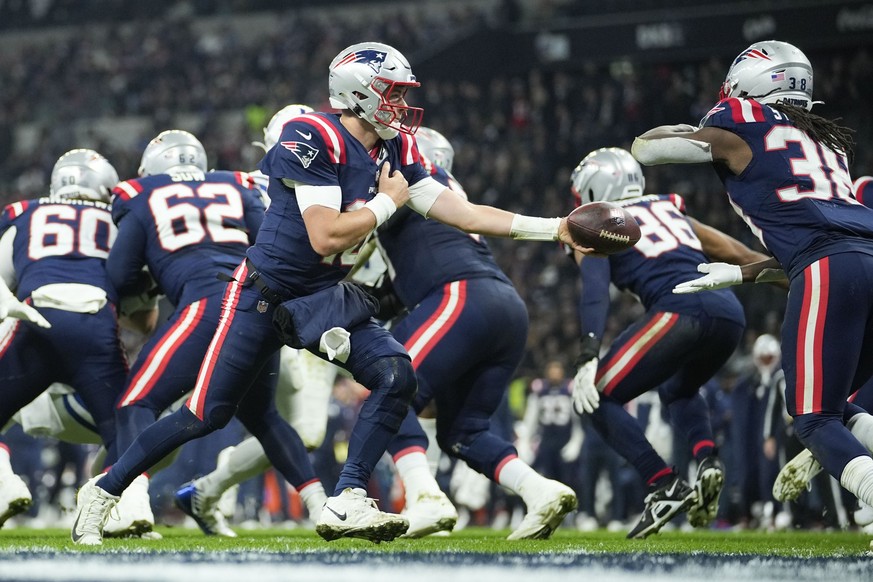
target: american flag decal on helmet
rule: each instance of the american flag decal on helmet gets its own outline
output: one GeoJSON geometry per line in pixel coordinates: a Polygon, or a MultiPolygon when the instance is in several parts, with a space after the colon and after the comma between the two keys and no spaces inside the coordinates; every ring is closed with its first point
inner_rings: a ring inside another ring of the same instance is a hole
{"type": "Polygon", "coordinates": [[[341,59],[337,64],[335,68],[352,63],[361,63],[369,66],[377,73],[379,73],[385,60],[387,53],[383,51],[379,51],[371,49],[367,49],[350,53],[341,59]]]}
{"type": "Polygon", "coordinates": [[[285,141],[280,143],[284,148],[292,152],[300,161],[304,168],[308,168],[319,152],[319,150],[305,143],[293,141],[285,141]]]}

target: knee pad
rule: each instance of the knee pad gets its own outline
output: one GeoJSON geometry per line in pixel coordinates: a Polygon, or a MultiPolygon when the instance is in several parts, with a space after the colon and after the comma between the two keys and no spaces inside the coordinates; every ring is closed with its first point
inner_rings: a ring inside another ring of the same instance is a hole
{"type": "Polygon", "coordinates": [[[400,399],[408,406],[415,397],[417,390],[417,380],[410,360],[406,358],[397,356],[390,356],[376,359],[366,367],[366,371],[356,379],[373,393],[383,392],[390,396],[400,399]]]}

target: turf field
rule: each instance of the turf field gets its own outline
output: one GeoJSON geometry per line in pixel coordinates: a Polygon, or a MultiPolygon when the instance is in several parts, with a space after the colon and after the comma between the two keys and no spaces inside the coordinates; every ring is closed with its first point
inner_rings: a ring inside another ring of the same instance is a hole
{"type": "Polygon", "coordinates": [[[178,528],[159,528],[163,540],[107,540],[101,548],[74,547],[66,530],[37,530],[15,529],[0,531],[0,580],[104,581],[196,581],[269,582],[275,580],[354,580],[388,582],[454,582],[465,580],[479,582],[520,580],[538,582],[577,580],[617,581],[636,580],[681,582],[706,580],[760,582],[772,580],[853,582],[873,580],[873,561],[869,535],[844,532],[785,532],[775,533],[707,531],[690,533],[666,532],[645,540],[626,540],[623,533],[559,531],[549,541],[505,541],[506,532],[472,528],[455,533],[451,537],[403,540],[377,545],[365,541],[343,540],[327,543],[308,530],[261,530],[241,533],[237,539],[206,538],[197,531],[178,528]]]}

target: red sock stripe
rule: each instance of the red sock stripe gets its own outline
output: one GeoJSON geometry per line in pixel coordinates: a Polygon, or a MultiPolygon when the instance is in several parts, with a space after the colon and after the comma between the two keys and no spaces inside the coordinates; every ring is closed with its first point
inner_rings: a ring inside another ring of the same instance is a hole
{"type": "Polygon", "coordinates": [[[494,480],[499,483],[499,477],[502,470],[506,464],[513,460],[519,457],[515,454],[510,454],[501,461],[500,462],[495,469],[494,476],[494,480]]]}
{"type": "Polygon", "coordinates": [[[299,485],[294,487],[298,493],[302,493],[304,489],[314,484],[321,483],[317,477],[309,480],[299,485]]]}
{"type": "Polygon", "coordinates": [[[653,476],[647,480],[647,484],[650,485],[656,482],[660,479],[671,474],[672,470],[667,466],[659,471],[653,476]]]}
{"type": "Polygon", "coordinates": [[[416,453],[421,453],[425,455],[426,451],[422,446],[414,445],[403,449],[393,455],[393,459],[395,462],[409,454],[416,453]]]}
{"type": "Polygon", "coordinates": [[[695,444],[692,451],[693,455],[697,455],[700,450],[705,447],[713,448],[714,450],[715,445],[714,441],[710,440],[702,440],[695,444]]]}

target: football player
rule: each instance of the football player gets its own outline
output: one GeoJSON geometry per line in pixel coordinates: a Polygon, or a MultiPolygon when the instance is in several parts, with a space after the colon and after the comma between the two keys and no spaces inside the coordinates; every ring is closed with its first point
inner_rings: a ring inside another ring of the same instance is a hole
{"type": "MultiPolygon", "coordinates": [[[[522,497],[529,512],[508,539],[548,538],[569,512],[576,508],[576,495],[564,484],[542,477],[520,458],[514,446],[490,429],[493,416],[524,353],[527,339],[528,317],[526,307],[509,279],[498,266],[483,238],[426,218],[409,208],[402,208],[378,229],[377,240],[388,265],[393,291],[409,312],[391,331],[408,352],[420,386],[412,405],[417,412],[436,416],[436,440],[445,454],[465,461],[470,467],[522,497]]],[[[459,517],[432,480],[425,454],[428,442],[414,414],[410,413],[388,448],[406,485],[410,528],[425,514],[442,516],[433,524],[433,531],[452,528],[459,517]]],[[[423,127],[415,134],[423,166],[432,178],[466,200],[467,195],[451,173],[454,151],[448,140],[435,130],[423,127]]],[[[414,530],[421,535],[434,532],[414,530]]]]}
{"type": "Polygon", "coordinates": [[[596,201],[616,202],[632,214],[640,226],[641,238],[634,247],[607,257],[584,257],[576,253],[583,288],[579,303],[582,338],[573,390],[577,413],[589,413],[594,426],[608,444],[633,465],[649,488],[642,517],[627,537],[644,538],[655,533],[680,512],[690,509],[689,522],[698,528],[713,521],[724,480],[723,465],[717,456],[707,406],[699,390],[725,363],[741,341],[745,323],[743,310],[735,295],[727,290],[701,296],[673,294],[673,287],[687,279],[708,256],[751,263],[768,257],[685,215],[684,201],[678,194],[645,194],[645,181],[639,164],[625,149],[604,147],[587,155],[573,172],[571,189],[576,205],[596,201]],[[657,388],[675,428],[683,434],[699,467],[693,488],[654,450],[637,421],[624,406],[639,395],[657,388]],[[601,357],[601,343],[608,319],[610,283],[637,296],[647,312],[623,331],[601,357]]]}
{"type": "Polygon", "coordinates": [[[873,376],[873,359],[867,357],[873,345],[873,212],[854,198],[847,160],[853,145],[850,130],[813,113],[813,69],[803,51],[783,41],[756,42],[737,56],[727,73],[717,104],[708,112],[697,129],[688,125],[656,127],[634,140],[633,153],[644,164],[712,162],[735,209],[775,257],[768,261],[750,265],[704,266],[707,276],[685,283],[684,291],[697,291],[755,280],[765,267],[781,267],[789,278],[789,296],[782,329],[783,366],[786,382],[786,404],[798,437],[824,469],[864,503],[873,504],[873,460],[869,451],[873,442],[862,442],[845,424],[863,410],[846,399],[873,376]]]}
{"type": "MultiPolygon", "coordinates": [[[[102,527],[120,492],[139,474],[181,444],[225,426],[241,401],[273,399],[251,384],[283,344],[305,348],[341,365],[371,391],[361,410],[351,436],[348,455],[333,496],[327,499],[315,529],[323,538],[360,537],[376,542],[392,540],[408,530],[407,518],[380,511],[365,490],[374,467],[404,419],[418,385],[406,350],[372,318],[378,305],[356,285],[341,283],[366,237],[407,202],[424,215],[471,232],[529,240],[572,241],[564,219],[529,217],[469,202],[429,177],[419,162],[412,135],[420,124],[422,109],[406,104],[407,90],[419,85],[406,58],[394,48],[380,43],[360,43],[343,50],[329,65],[330,101],[342,114],[316,113],[297,117],[283,127],[279,145],[271,149],[258,166],[268,177],[271,203],[255,242],[227,285],[219,323],[188,404],[145,430],[105,476],[80,490],[74,536],[82,543],[101,543],[102,527]]],[[[291,470],[265,446],[273,464],[288,476],[291,470]]]]}
{"type": "MultiPolygon", "coordinates": [[[[116,308],[118,297],[108,277],[105,264],[117,233],[110,214],[109,192],[118,181],[117,172],[101,154],[89,149],[74,149],[61,156],[52,170],[49,196],[16,202],[4,208],[0,220],[0,316],[13,318],[0,335],[0,380],[4,387],[4,396],[0,402],[0,426],[5,426],[19,410],[37,397],[56,381],[74,386],[94,420],[94,428],[107,449],[114,451],[116,436],[113,402],[118,398],[127,370],[126,360],[119,341],[116,308]]],[[[23,482],[10,471],[7,454],[0,455],[0,523],[29,506],[31,499],[23,482]]]]}

